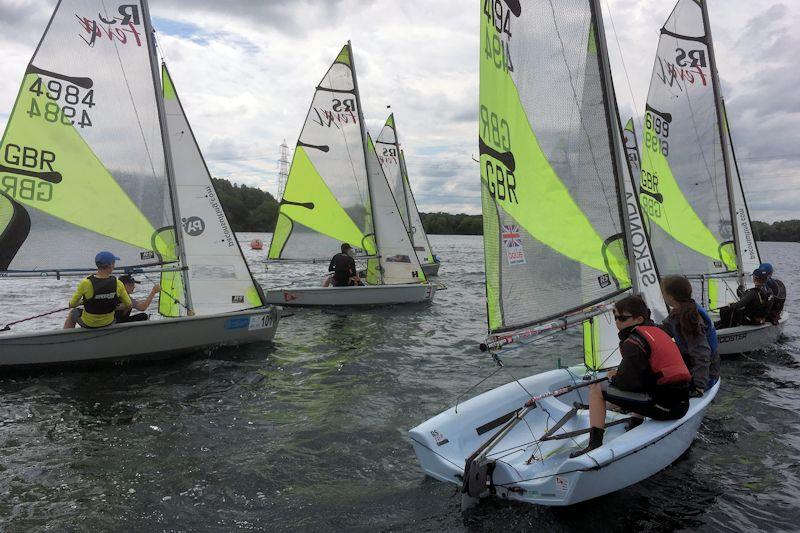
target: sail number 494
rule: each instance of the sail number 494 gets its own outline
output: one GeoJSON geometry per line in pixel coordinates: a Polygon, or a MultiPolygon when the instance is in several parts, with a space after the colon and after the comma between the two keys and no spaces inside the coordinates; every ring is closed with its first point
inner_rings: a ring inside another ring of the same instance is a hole
{"type": "Polygon", "coordinates": [[[487,59],[491,61],[496,68],[513,73],[514,69],[510,51],[509,43],[512,36],[511,31],[511,11],[507,8],[502,0],[484,0],[484,14],[487,18],[489,22],[489,26],[484,37],[484,53],[487,59]],[[491,31],[492,28],[497,31],[491,31]]]}

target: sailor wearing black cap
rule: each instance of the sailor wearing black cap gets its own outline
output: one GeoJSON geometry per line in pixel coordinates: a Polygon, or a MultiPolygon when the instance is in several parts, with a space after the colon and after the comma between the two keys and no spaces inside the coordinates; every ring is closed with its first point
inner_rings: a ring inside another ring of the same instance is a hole
{"type": "MultiPolygon", "coordinates": [[[[131,297],[131,301],[132,307],[116,311],[115,316],[115,323],[135,322],[148,320],[149,315],[143,311],[147,310],[156,295],[160,292],[161,288],[160,284],[155,283],[146,299],[139,299],[131,297]],[[131,314],[132,309],[141,311],[143,313],[131,314]]],[[[128,295],[132,295],[135,289],[136,285],[141,284],[131,274],[125,274],[119,278],[125,288],[128,295]]]]}
{"type": "Polygon", "coordinates": [[[765,323],[770,315],[774,300],[772,292],[766,286],[769,276],[766,270],[759,268],[753,271],[753,281],[755,286],[746,290],[739,301],[724,307],[720,308],[720,320],[715,326],[720,329],[742,325],[760,325],[765,323]]]}

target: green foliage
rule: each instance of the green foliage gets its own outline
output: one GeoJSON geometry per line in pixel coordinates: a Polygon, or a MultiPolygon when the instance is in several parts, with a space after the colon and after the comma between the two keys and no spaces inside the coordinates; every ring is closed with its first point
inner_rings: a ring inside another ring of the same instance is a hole
{"type": "Polygon", "coordinates": [[[752,227],[757,240],[762,241],[795,242],[800,242],[800,220],[789,220],[785,221],[780,221],[770,224],[758,221],[752,221],[752,227]]]}
{"type": "Polygon", "coordinates": [[[439,212],[435,213],[419,213],[426,233],[431,234],[482,235],[483,228],[481,215],[453,214],[439,212]]]}
{"type": "Polygon", "coordinates": [[[244,185],[235,185],[225,179],[212,178],[213,184],[228,219],[234,231],[270,232],[274,230],[278,212],[278,202],[271,194],[262,190],[244,185]]]}

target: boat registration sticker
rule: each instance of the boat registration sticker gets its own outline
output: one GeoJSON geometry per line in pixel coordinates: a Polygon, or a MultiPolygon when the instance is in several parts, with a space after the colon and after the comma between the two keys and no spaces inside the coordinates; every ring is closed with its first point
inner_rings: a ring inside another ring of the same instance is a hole
{"type": "Polygon", "coordinates": [[[526,262],[519,225],[502,225],[502,240],[509,266],[524,264],[526,264],[526,262]]]}
{"type": "Polygon", "coordinates": [[[272,318],[270,314],[263,314],[265,315],[254,316],[250,317],[249,321],[248,330],[250,331],[263,329],[268,328],[272,326],[272,318]]]}
{"type": "Polygon", "coordinates": [[[567,491],[569,488],[569,479],[565,477],[559,476],[555,476],[555,481],[556,489],[560,491],[567,491]]]}

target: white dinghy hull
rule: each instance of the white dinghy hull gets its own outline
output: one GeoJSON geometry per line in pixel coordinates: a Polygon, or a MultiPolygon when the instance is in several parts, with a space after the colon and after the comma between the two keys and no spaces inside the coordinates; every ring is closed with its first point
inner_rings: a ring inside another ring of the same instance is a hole
{"type": "Polygon", "coordinates": [[[0,334],[0,367],[59,364],[121,360],[139,360],[164,358],[226,345],[238,345],[272,340],[277,327],[279,308],[271,306],[250,310],[220,314],[156,320],[112,325],[104,328],[92,329],[79,328],[32,333],[0,334]]]}
{"type": "MultiPolygon", "coordinates": [[[[492,487],[484,495],[548,506],[566,506],[614,492],[652,476],[678,459],[690,446],[701,423],[705,411],[719,389],[719,382],[701,398],[693,399],[687,416],[677,421],[659,422],[649,419],[633,430],[625,432],[623,423],[607,428],[603,446],[572,460],[568,454],[587,444],[588,434],[571,438],[534,443],[532,433],[538,439],[570,410],[574,401],[588,401],[588,391],[585,387],[562,396],[543,399],[526,415],[524,422],[516,425],[486,458],[496,464],[492,477],[492,487]]],[[[461,485],[466,460],[476,449],[495,435],[509,418],[529,397],[517,383],[510,383],[469,400],[436,416],[411,430],[410,434],[416,454],[425,473],[439,480],[461,485]]],[[[526,378],[520,381],[526,389],[536,394],[579,383],[580,368],[554,370],[526,378]]],[[[589,427],[588,410],[581,410],[554,435],[589,427]]],[[[608,422],[628,417],[609,411],[608,422]]]]}
{"type": "Polygon", "coordinates": [[[428,302],[432,301],[437,289],[436,285],[430,283],[420,284],[383,285],[348,287],[308,287],[292,289],[274,289],[266,291],[266,303],[284,306],[333,306],[337,307],[352,306],[374,306],[428,302]]]}
{"type": "Polygon", "coordinates": [[[722,329],[717,330],[718,336],[718,350],[720,355],[729,355],[753,351],[763,349],[776,343],[782,334],[785,322],[788,320],[788,315],[784,312],[778,324],[767,323],[762,325],[752,326],[740,326],[722,329]]]}

